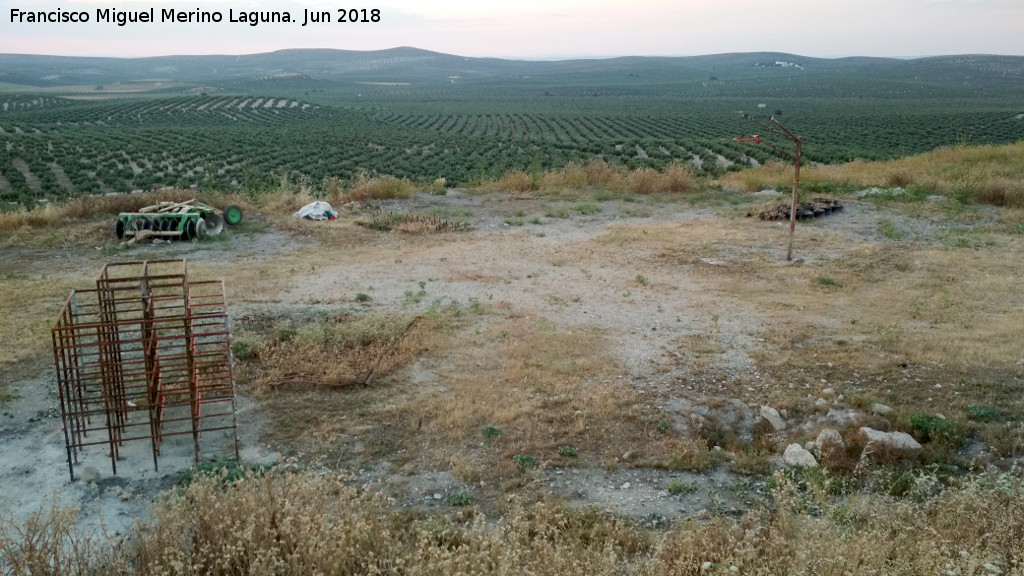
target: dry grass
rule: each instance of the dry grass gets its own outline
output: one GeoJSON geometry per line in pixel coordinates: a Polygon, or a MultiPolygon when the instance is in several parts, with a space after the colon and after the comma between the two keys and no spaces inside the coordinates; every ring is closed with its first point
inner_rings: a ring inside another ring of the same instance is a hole
{"type": "MultiPolygon", "coordinates": [[[[957,147],[944,148],[916,156],[881,162],[857,161],[845,164],[819,167],[806,166],[801,169],[801,182],[803,186],[828,182],[838,185],[905,187],[916,185],[932,193],[951,194],[964,194],[980,202],[1019,208],[1024,207],[1024,142],[1001,146],[957,147]]],[[[769,163],[762,167],[729,174],[721,179],[722,185],[752,192],[767,188],[792,189],[793,167],[777,163],[769,163]]]]}
{"type": "Polygon", "coordinates": [[[931,476],[910,477],[905,498],[868,494],[832,499],[832,478],[818,474],[789,476],[776,473],[770,506],[736,519],[721,516],[681,521],[666,532],[645,531],[603,512],[574,510],[554,503],[510,504],[502,522],[494,524],[470,512],[447,518],[395,511],[376,489],[352,489],[344,476],[273,472],[230,480],[223,476],[203,474],[182,490],[165,495],[150,520],[128,535],[123,543],[75,537],[70,528],[72,514],[59,510],[46,520],[20,530],[5,522],[0,527],[0,561],[11,574],[90,573],[153,575],[303,574],[504,575],[678,575],[693,574],[892,575],[1016,573],[1021,569],[1020,541],[1024,538],[1024,488],[1019,478],[1005,474],[970,478],[946,489],[931,476]]]}
{"type": "Polygon", "coordinates": [[[346,199],[352,201],[399,198],[409,198],[417,191],[415,185],[407,179],[387,176],[372,177],[365,172],[358,175],[356,180],[348,191],[346,199]]]}
{"type": "Polygon", "coordinates": [[[630,423],[635,400],[629,390],[611,383],[616,368],[602,351],[607,344],[601,334],[583,329],[561,329],[541,319],[515,317],[488,325],[480,334],[458,334],[451,346],[459,352],[444,378],[447,394],[440,398],[424,398],[422,409],[425,432],[440,438],[458,439],[478,437],[486,426],[494,426],[502,430],[498,467],[511,472],[510,456],[520,453],[530,453],[540,460],[553,458],[558,446],[572,445],[591,458],[623,453],[622,446],[629,438],[614,438],[615,434],[630,423]]]}
{"type": "Polygon", "coordinates": [[[614,166],[602,160],[590,160],[585,166],[571,162],[561,169],[531,175],[521,171],[508,171],[496,182],[484,182],[479,184],[480,189],[491,191],[504,191],[514,195],[536,194],[546,196],[561,196],[587,190],[637,195],[685,193],[695,191],[698,186],[696,179],[685,164],[674,162],[661,171],[650,168],[629,169],[619,166],[614,166]]]}
{"type": "Polygon", "coordinates": [[[64,277],[47,275],[32,275],[6,274],[0,277],[0,312],[3,316],[3,321],[0,325],[0,339],[4,344],[0,349],[0,368],[49,353],[51,349],[50,323],[55,320],[58,312],[66,300],[72,288],[89,286],[96,278],[87,276],[64,277]]]}
{"type": "Polygon", "coordinates": [[[503,190],[515,195],[522,195],[538,189],[537,185],[533,178],[528,174],[522,171],[510,170],[503,175],[499,181],[493,185],[498,189],[503,190]]]}
{"type": "Polygon", "coordinates": [[[367,383],[372,378],[383,377],[415,356],[418,350],[407,343],[417,340],[415,334],[410,334],[420,318],[395,315],[371,315],[362,318],[342,317],[294,328],[285,321],[274,326],[271,332],[254,341],[242,339],[235,343],[237,353],[240,342],[246,342],[244,354],[238,354],[248,359],[241,376],[258,391],[272,389],[326,386],[338,388],[367,383]]]}

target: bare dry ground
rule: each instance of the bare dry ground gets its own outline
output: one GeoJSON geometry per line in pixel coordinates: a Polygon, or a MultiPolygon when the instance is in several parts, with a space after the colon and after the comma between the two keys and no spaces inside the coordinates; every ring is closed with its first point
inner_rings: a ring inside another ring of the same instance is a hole
{"type": "Polygon", "coordinates": [[[210,242],[116,247],[107,222],[80,222],[60,230],[7,232],[1,244],[0,309],[5,319],[0,412],[0,481],[6,487],[0,510],[23,514],[56,486],[82,502],[144,500],[170,483],[179,464],[109,479],[102,456],[96,457],[102,480],[90,487],[66,481],[47,329],[71,287],[87,286],[105,261],[187,257],[194,276],[226,279],[234,332],[245,453],[252,461],[280,461],[302,469],[349,469],[359,482],[382,481],[401,506],[450,509],[468,505],[500,511],[510,495],[529,499],[562,498],[651,522],[713,510],[739,510],[760,499],[765,479],[788,443],[812,441],[825,426],[840,430],[849,448],[825,465],[852,475],[867,458],[858,427],[909,431],[925,444],[917,455],[888,455],[870,466],[1009,467],[1024,455],[1022,428],[1024,264],[1018,213],[994,208],[950,208],[941,197],[913,209],[869,197],[844,199],[845,210],[798,224],[793,263],[785,261],[787,225],[745,217],[751,197],[725,194],[693,204],[685,198],[531,198],[453,192],[346,207],[337,221],[313,223],[274,214],[251,214],[245,228],[210,242]],[[415,222],[387,231],[372,227],[375,210],[468,222],[469,230],[437,230],[415,222]],[[777,431],[760,414],[763,405],[780,411],[786,428],[777,431]]]}

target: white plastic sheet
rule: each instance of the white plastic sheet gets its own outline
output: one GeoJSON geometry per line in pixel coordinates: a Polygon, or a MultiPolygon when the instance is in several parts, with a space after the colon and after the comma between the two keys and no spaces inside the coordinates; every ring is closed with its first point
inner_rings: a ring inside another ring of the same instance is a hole
{"type": "Polygon", "coordinates": [[[308,204],[295,213],[293,217],[316,221],[331,220],[337,218],[338,213],[328,202],[319,201],[308,204]]]}

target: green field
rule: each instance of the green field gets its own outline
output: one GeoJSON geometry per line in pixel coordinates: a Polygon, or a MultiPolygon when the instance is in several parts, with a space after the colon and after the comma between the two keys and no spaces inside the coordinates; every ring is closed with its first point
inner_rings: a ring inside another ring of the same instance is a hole
{"type": "Polygon", "coordinates": [[[0,55],[0,201],[22,204],[94,193],[110,193],[169,186],[240,190],[252,193],[278,186],[283,179],[316,190],[331,176],[350,181],[362,172],[430,181],[443,176],[453,186],[496,177],[511,169],[530,171],[555,168],[597,157],[632,168],[687,162],[697,174],[714,178],[732,170],[780,159],[770,148],[732,142],[734,137],[758,131],[737,113],[775,114],[804,139],[807,161],[824,164],[898,157],[956,144],[1002,144],[1024,139],[1024,108],[1019,97],[1024,58],[987,56],[901,60],[861,58],[826,60],[779,54],[740,54],[686,58],[629,58],[551,62],[530,62],[463,58],[410,49],[375,52],[291,51],[241,57],[194,57],[114,59],[0,55]]]}

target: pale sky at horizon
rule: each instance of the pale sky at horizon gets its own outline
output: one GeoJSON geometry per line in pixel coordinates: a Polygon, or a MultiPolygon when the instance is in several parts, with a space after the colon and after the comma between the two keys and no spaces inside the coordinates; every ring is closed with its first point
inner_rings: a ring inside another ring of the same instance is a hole
{"type": "Polygon", "coordinates": [[[633,0],[522,0],[500,4],[467,0],[439,0],[431,2],[393,0],[353,3],[319,0],[224,0],[193,2],[169,2],[154,0],[0,0],[0,53],[130,57],[193,54],[247,54],[291,48],[323,48],[369,50],[408,46],[464,56],[534,59],[639,55],[682,56],[733,52],[774,51],[817,57],[866,56],[910,57],[978,53],[1024,56],[1024,0],[633,0]],[[333,19],[343,6],[381,10],[380,23],[322,23],[301,27],[305,10],[330,12],[333,19]],[[12,8],[23,12],[84,10],[90,17],[88,24],[12,22],[12,8]],[[163,9],[220,11],[224,17],[221,23],[190,24],[159,22],[163,9]],[[123,12],[155,10],[157,22],[119,25],[97,22],[96,9],[112,9],[123,12]],[[229,22],[229,9],[235,13],[257,11],[288,12],[296,22],[252,25],[229,22]]]}

